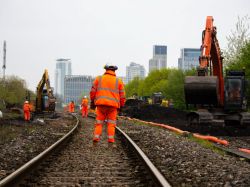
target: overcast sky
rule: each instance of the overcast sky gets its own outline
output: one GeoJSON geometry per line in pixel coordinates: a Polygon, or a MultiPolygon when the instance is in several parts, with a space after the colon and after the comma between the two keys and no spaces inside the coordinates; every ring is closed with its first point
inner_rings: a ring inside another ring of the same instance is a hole
{"type": "MultiPolygon", "coordinates": [[[[214,17],[214,24],[217,28],[218,33],[217,36],[222,49],[226,47],[227,43],[226,36],[230,35],[231,30],[235,30],[235,25],[238,16],[242,17],[246,15],[250,15],[250,0],[212,0],[208,1],[194,0],[88,0],[0,0],[0,60],[2,68],[2,58],[3,54],[2,48],[4,39],[7,41],[7,64],[6,75],[16,75],[26,80],[29,88],[35,90],[37,85],[40,80],[45,68],[48,68],[52,86],[54,86],[54,76],[56,59],[61,58],[68,58],[72,59],[72,73],[75,75],[90,75],[95,76],[104,73],[103,66],[108,62],[116,64],[119,68],[117,72],[117,76],[125,76],[126,72],[126,66],[133,62],[139,63],[145,67],[148,73],[148,61],[152,57],[153,49],[153,45],[168,45],[168,67],[177,67],[177,60],[180,54],[180,48],[188,47],[199,48],[201,44],[201,33],[205,25],[206,16],[210,15],[214,17]]],[[[0,73],[2,76],[2,70],[1,68],[0,73]]]]}

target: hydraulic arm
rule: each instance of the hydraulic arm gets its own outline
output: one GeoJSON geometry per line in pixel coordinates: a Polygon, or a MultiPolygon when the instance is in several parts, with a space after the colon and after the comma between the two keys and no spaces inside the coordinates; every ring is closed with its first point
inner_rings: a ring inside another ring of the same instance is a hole
{"type": "Polygon", "coordinates": [[[48,72],[46,69],[37,87],[37,92],[36,90],[37,95],[36,102],[36,112],[50,111],[51,112],[55,111],[55,102],[56,100],[53,94],[53,91],[50,85],[50,82],[48,72]]]}
{"type": "Polygon", "coordinates": [[[187,76],[185,79],[185,95],[187,104],[215,105],[223,106],[224,102],[224,88],[223,71],[222,58],[220,49],[218,41],[216,35],[217,34],[216,29],[213,25],[213,20],[212,16],[208,16],[206,21],[206,25],[205,29],[202,33],[202,37],[201,54],[199,58],[199,66],[197,70],[197,76],[187,76]]]}

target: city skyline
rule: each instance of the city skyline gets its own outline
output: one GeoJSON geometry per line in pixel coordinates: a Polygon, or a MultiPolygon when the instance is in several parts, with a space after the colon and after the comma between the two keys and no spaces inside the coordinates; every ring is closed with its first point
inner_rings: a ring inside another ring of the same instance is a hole
{"type": "MultiPolygon", "coordinates": [[[[219,1],[211,0],[204,9],[204,2],[192,0],[188,1],[175,1],[157,0],[153,1],[135,0],[120,1],[114,0],[102,1],[92,0],[94,1],[78,0],[69,1],[63,0],[39,0],[35,1],[29,0],[20,1],[16,0],[0,0],[0,57],[2,66],[3,53],[2,49],[4,39],[7,43],[6,66],[6,76],[15,75],[27,81],[28,88],[34,91],[43,73],[44,69],[48,69],[51,82],[54,87],[54,72],[55,60],[59,58],[70,58],[72,61],[72,73],[82,75],[86,74],[94,76],[101,75],[104,71],[103,66],[108,62],[118,65],[117,76],[124,76],[126,67],[129,62],[136,62],[143,65],[148,73],[148,61],[152,56],[152,45],[168,45],[168,67],[178,67],[179,50],[184,47],[199,48],[201,44],[201,34],[205,27],[206,16],[214,16],[214,24],[217,28],[217,36],[222,50],[226,48],[227,42],[226,37],[230,35],[232,30],[235,30],[235,25],[239,16],[242,17],[249,14],[250,1],[241,0],[237,1],[231,0],[223,0],[219,1]],[[222,11],[227,4],[227,11],[222,11]]],[[[2,68],[0,73],[2,76],[2,68]]]]}

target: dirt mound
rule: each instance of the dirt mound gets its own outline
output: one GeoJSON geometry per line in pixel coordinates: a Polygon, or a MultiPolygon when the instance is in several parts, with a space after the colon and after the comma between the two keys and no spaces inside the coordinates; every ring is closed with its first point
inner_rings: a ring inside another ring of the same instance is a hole
{"type": "Polygon", "coordinates": [[[130,110],[127,110],[126,113],[127,116],[145,120],[150,121],[152,121],[162,123],[181,124],[186,123],[186,112],[182,111],[172,108],[168,108],[157,105],[141,105],[140,108],[134,108],[130,110]]]}

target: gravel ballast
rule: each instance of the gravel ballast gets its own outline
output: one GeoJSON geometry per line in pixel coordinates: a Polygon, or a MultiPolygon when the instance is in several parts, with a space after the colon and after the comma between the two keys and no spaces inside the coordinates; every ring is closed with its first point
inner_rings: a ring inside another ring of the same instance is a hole
{"type": "Polygon", "coordinates": [[[230,156],[222,152],[219,152],[211,148],[207,148],[203,146],[194,139],[180,136],[161,128],[148,125],[143,125],[140,123],[135,123],[131,121],[124,120],[120,120],[119,127],[127,133],[149,157],[165,176],[170,183],[174,186],[250,186],[250,164],[248,162],[236,157],[230,156]]]}

